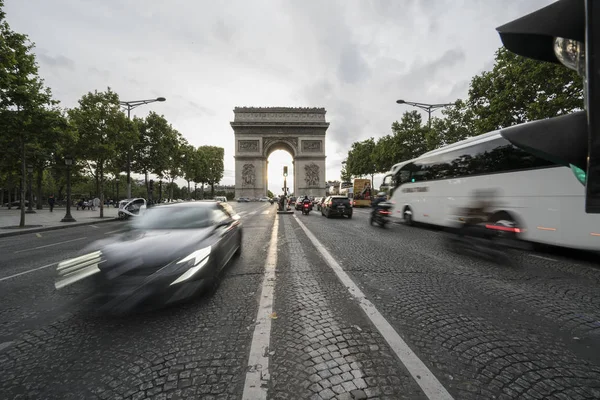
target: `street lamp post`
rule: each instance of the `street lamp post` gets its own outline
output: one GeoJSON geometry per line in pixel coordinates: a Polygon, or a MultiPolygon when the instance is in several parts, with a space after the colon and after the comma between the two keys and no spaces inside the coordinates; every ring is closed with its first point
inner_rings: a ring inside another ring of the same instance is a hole
{"type": "Polygon", "coordinates": [[[28,201],[28,207],[26,211],[29,214],[36,213],[36,211],[32,209],[33,196],[32,191],[32,180],[33,166],[29,165],[27,165],[28,179],[28,188],[29,192],[28,201]]]}
{"type": "Polygon", "coordinates": [[[432,112],[440,108],[453,105],[456,103],[447,103],[433,104],[413,102],[402,100],[397,100],[396,103],[401,104],[407,104],[415,107],[420,108],[428,112],[428,128],[431,129],[431,116],[432,112]]]}
{"type": "MultiPolygon", "coordinates": [[[[162,179],[159,179],[159,203],[163,202],[162,201],[162,179]]],[[[196,185],[198,184],[195,184],[195,196],[194,194],[195,200],[197,196],[196,185]]]]}
{"type": "Polygon", "coordinates": [[[71,215],[71,167],[73,160],[70,156],[65,156],[65,164],[67,167],[67,197],[66,212],[65,217],[60,222],[77,222],[71,215]]]}
{"type": "MultiPolygon", "coordinates": [[[[167,100],[163,97],[158,97],[155,99],[142,100],[128,101],[121,101],[120,104],[122,106],[127,110],[127,116],[131,121],[131,110],[139,106],[156,102],[163,102],[167,100]]],[[[131,153],[128,148],[127,155],[127,198],[131,198],[131,153]]]]}

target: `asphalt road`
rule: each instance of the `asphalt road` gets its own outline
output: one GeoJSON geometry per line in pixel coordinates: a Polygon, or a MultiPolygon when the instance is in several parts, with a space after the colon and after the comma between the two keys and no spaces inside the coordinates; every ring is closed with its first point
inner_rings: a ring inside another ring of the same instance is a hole
{"type": "Polygon", "coordinates": [[[593,256],[575,252],[515,252],[515,265],[505,266],[452,253],[443,245],[443,233],[432,229],[394,224],[385,229],[368,226],[368,210],[355,209],[354,219],[327,219],[314,212],[309,215],[275,215],[275,207],[264,203],[232,203],[242,216],[244,235],[242,256],[231,263],[216,290],[189,303],[155,312],[121,318],[94,315],[79,299],[85,285],[55,291],[54,284],[56,262],[78,255],[84,245],[119,232],[124,223],[116,222],[0,239],[0,398],[89,399],[195,398],[238,399],[249,395],[248,378],[256,370],[255,359],[263,356],[269,368],[260,373],[269,399],[323,398],[454,399],[585,399],[600,398],[600,266],[593,256]],[[255,334],[265,316],[259,303],[269,306],[270,335],[255,334]],[[270,260],[274,262],[274,277],[264,279],[270,260]],[[273,287],[274,299],[264,299],[265,287],[273,287]],[[270,259],[269,246],[276,246],[276,258],[270,259]],[[259,355],[250,350],[260,344],[259,355]]]}

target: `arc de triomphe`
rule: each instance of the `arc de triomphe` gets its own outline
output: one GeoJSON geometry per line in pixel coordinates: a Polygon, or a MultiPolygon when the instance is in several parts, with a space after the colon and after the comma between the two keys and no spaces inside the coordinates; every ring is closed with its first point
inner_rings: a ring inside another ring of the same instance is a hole
{"type": "MultiPolygon", "coordinates": [[[[305,195],[321,196],[325,195],[325,158],[325,137],[329,124],[325,119],[326,110],[321,108],[260,107],[235,107],[234,112],[234,120],[231,124],[235,138],[235,198],[242,197],[259,198],[265,196],[268,188],[267,173],[267,160],[272,151],[284,149],[293,156],[294,195],[305,195]]],[[[281,194],[280,189],[274,194],[281,194]]]]}

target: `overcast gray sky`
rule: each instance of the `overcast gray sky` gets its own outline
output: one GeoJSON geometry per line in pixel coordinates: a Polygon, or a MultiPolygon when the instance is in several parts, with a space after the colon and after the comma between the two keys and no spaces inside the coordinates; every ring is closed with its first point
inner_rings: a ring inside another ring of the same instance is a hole
{"type": "MultiPolygon", "coordinates": [[[[493,54],[501,44],[495,27],[551,3],[547,0],[336,0],[262,0],[258,1],[168,0],[6,0],[7,19],[14,30],[27,34],[35,44],[41,75],[63,106],[72,107],[84,93],[109,86],[125,101],[164,96],[168,101],[136,109],[136,115],[145,116],[151,109],[163,115],[194,145],[217,145],[225,148],[225,184],[233,184],[234,138],[230,124],[235,106],[306,106],[325,107],[330,125],[327,135],[327,180],[338,179],[342,161],[353,141],[382,136],[390,132],[390,126],[408,107],[395,104],[396,99],[433,103],[453,101],[466,96],[470,78],[493,65],[493,54]]],[[[270,165],[277,169],[290,155],[278,155],[271,158],[270,165]]],[[[270,176],[269,183],[274,189],[282,186],[279,176],[270,176]]]]}

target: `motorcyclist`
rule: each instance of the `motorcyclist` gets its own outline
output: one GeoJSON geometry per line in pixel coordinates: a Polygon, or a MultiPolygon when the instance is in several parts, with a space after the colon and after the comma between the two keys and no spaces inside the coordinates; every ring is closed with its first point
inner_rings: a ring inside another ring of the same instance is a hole
{"type": "Polygon", "coordinates": [[[379,192],[376,197],[372,200],[371,205],[373,209],[372,212],[372,217],[375,217],[376,214],[379,209],[379,204],[383,202],[386,202],[387,198],[387,196],[385,192],[379,192]]]}
{"type": "Polygon", "coordinates": [[[310,210],[312,207],[312,202],[308,196],[309,195],[305,195],[305,196],[302,201],[302,206],[304,207],[305,204],[308,204],[310,210]]]}

